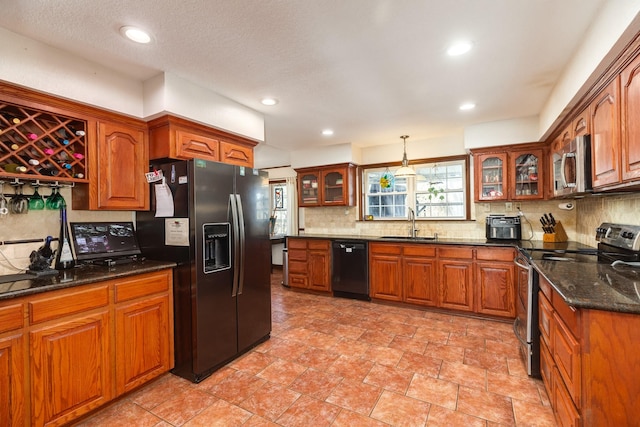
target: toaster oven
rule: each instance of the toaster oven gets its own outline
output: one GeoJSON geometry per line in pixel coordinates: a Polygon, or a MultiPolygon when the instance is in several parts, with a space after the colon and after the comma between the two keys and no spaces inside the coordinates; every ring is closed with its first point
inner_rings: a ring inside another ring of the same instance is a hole
{"type": "Polygon", "coordinates": [[[486,218],[486,239],[491,240],[521,240],[521,221],[519,216],[491,215],[486,218]]]}

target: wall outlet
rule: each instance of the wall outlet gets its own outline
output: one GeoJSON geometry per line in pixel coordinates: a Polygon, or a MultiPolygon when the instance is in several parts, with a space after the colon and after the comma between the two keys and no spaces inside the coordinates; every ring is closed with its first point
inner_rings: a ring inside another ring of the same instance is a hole
{"type": "Polygon", "coordinates": [[[513,206],[512,202],[506,202],[505,205],[505,211],[508,212],[512,212],[513,210],[513,206]]]}

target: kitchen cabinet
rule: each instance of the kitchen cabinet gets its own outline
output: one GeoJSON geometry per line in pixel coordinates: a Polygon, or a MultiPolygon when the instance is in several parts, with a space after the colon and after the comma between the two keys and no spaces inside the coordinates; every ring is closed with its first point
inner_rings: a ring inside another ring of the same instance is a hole
{"type": "Polygon", "coordinates": [[[331,267],[331,252],[329,240],[319,239],[293,238],[289,237],[287,241],[289,269],[289,285],[294,288],[309,289],[327,292],[331,291],[330,281],[331,267]]]}
{"type": "Polygon", "coordinates": [[[149,186],[143,174],[148,171],[148,148],[146,128],[143,122],[91,121],[88,126],[92,129],[89,133],[88,144],[88,153],[89,183],[76,186],[73,191],[73,209],[108,210],[149,210],[149,186]]]}
{"type": "Polygon", "coordinates": [[[436,249],[434,246],[419,245],[403,245],[402,273],[405,291],[403,300],[410,303],[427,306],[436,306],[438,302],[437,268],[436,249]]]}
{"type": "Polygon", "coordinates": [[[26,352],[24,336],[22,330],[24,323],[24,308],[21,302],[0,307],[0,425],[7,426],[25,426],[26,416],[25,411],[29,409],[25,407],[25,375],[24,356],[26,352]]]}
{"type": "Polygon", "coordinates": [[[590,111],[592,131],[591,137],[592,157],[592,183],[594,189],[616,184],[621,181],[620,164],[620,136],[619,103],[620,81],[617,76],[612,82],[599,93],[590,106],[590,111]]]}
{"type": "Polygon", "coordinates": [[[636,408],[640,403],[640,385],[637,380],[640,370],[640,357],[635,348],[640,336],[640,315],[600,310],[579,309],[569,306],[543,275],[539,276],[539,327],[541,334],[541,372],[543,381],[559,426],[608,426],[635,425],[638,421],[636,408]]]}
{"type": "Polygon", "coordinates": [[[172,304],[172,296],[169,290],[170,282],[165,273],[123,279],[115,283],[115,341],[116,358],[119,362],[116,366],[116,394],[120,395],[127,392],[167,371],[172,367],[173,343],[172,322],[169,318],[169,308],[172,304]]]}
{"type": "Polygon", "coordinates": [[[626,182],[640,180],[640,66],[640,57],[637,57],[628,65],[624,69],[621,74],[620,112],[621,124],[621,154],[622,180],[626,182]]]}
{"type": "Polygon", "coordinates": [[[515,266],[513,262],[515,255],[514,250],[510,248],[478,248],[476,254],[476,299],[477,303],[475,308],[477,313],[513,318],[516,314],[515,305],[516,298],[515,293],[515,266]]]}
{"type": "Polygon", "coordinates": [[[438,275],[440,291],[439,294],[439,307],[462,311],[474,311],[473,290],[474,269],[473,256],[473,249],[470,247],[451,247],[438,247],[438,275]]]}
{"type": "Polygon", "coordinates": [[[356,168],[354,164],[346,163],[312,168],[296,169],[298,181],[298,186],[299,206],[304,207],[333,206],[355,206],[355,174],[356,168]]]}
{"type": "Polygon", "coordinates": [[[539,144],[521,144],[513,146],[494,147],[487,149],[477,149],[473,150],[475,169],[475,201],[483,201],[530,200],[544,199],[545,195],[545,189],[547,172],[545,168],[545,149],[539,144]]]}
{"type": "Polygon", "coordinates": [[[62,425],[104,404],[113,398],[112,381],[109,372],[111,364],[111,340],[109,322],[109,290],[107,284],[98,284],[78,289],[57,291],[33,298],[29,303],[30,323],[35,326],[29,332],[30,348],[31,395],[31,420],[34,426],[53,425],[62,425]]]}
{"type": "Polygon", "coordinates": [[[165,115],[148,122],[149,134],[149,155],[151,159],[162,159],[167,158],[187,160],[196,158],[211,161],[221,162],[240,166],[253,167],[254,163],[254,156],[253,149],[258,142],[253,140],[171,115],[165,115]]]}
{"type": "Polygon", "coordinates": [[[403,300],[403,284],[402,247],[396,244],[382,243],[369,243],[369,260],[370,296],[373,298],[399,302],[403,300]]]}
{"type": "Polygon", "coordinates": [[[170,370],[173,366],[173,338],[172,269],[158,271],[47,292],[0,302],[0,424],[10,426],[51,426],[66,425],[128,391],[170,370]]]}

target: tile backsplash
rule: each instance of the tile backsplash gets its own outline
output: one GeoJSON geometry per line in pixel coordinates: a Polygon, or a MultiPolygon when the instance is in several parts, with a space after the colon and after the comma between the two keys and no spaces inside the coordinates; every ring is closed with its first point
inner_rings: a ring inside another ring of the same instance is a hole
{"type": "MultiPolygon", "coordinates": [[[[49,210],[31,211],[25,214],[9,214],[0,218],[0,242],[17,240],[36,239],[43,239],[48,235],[58,238],[60,226],[60,216],[59,211],[49,210]]],[[[29,256],[31,252],[41,246],[42,242],[37,243],[15,244],[0,244],[0,275],[16,273],[27,268],[29,264],[29,256]]],[[[71,188],[62,188],[61,193],[67,202],[67,214],[69,222],[82,221],[132,221],[134,217],[131,211],[96,211],[72,210],[71,205],[71,188]]],[[[49,194],[49,190],[41,188],[40,193],[44,196],[49,194]]],[[[24,193],[29,194],[33,193],[29,186],[25,186],[24,193]]],[[[11,190],[5,187],[5,194],[10,194],[11,190]]]]}
{"type": "MultiPolygon", "coordinates": [[[[593,246],[597,244],[594,237],[596,227],[603,221],[615,222],[627,224],[640,224],[640,193],[606,196],[593,196],[572,200],[530,201],[513,203],[514,211],[505,212],[505,203],[477,203],[473,205],[475,221],[417,221],[418,236],[430,236],[435,233],[444,238],[456,238],[485,239],[485,219],[487,215],[503,213],[516,216],[515,206],[520,204],[523,215],[522,228],[523,239],[542,240],[543,233],[539,219],[542,214],[551,212],[557,221],[562,222],[569,239],[593,246]],[[568,202],[573,203],[575,207],[571,210],[563,210],[558,206],[568,202]],[[485,212],[487,205],[490,210],[485,212]]],[[[305,208],[305,234],[321,234],[363,236],[408,235],[409,225],[407,221],[358,221],[358,207],[326,207],[322,208],[305,208]]]]}

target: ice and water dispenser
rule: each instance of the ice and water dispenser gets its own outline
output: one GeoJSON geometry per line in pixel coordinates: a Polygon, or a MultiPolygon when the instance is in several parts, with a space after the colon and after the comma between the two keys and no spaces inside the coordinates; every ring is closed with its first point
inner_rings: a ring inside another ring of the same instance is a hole
{"type": "Polygon", "coordinates": [[[209,273],[231,268],[231,248],[230,223],[210,223],[203,225],[203,239],[204,273],[209,273]]]}

